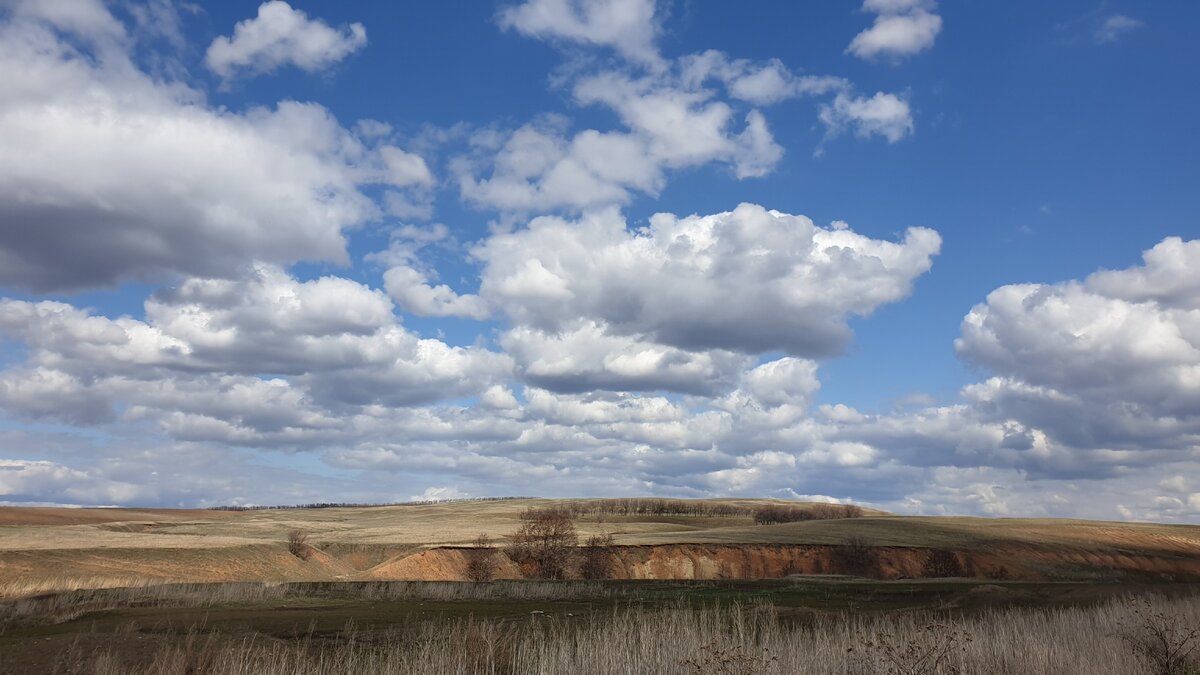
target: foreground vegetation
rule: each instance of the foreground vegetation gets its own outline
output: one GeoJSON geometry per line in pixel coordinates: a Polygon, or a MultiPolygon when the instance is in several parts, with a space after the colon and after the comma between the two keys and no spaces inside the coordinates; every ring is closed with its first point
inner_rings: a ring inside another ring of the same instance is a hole
{"type": "Polygon", "coordinates": [[[1198,672],[1200,597],[1177,586],[1096,588],[1089,585],[793,579],[788,581],[711,583],[551,582],[320,584],[194,584],[86,591],[25,598],[0,604],[0,672],[305,674],[375,673],[689,673],[693,674],[876,673],[1093,673],[1097,675],[1190,674],[1198,672]]]}

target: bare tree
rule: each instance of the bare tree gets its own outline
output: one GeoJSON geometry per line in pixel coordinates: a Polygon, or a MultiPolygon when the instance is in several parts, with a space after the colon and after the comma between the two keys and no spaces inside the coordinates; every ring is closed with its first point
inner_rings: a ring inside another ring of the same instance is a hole
{"type": "Polygon", "coordinates": [[[470,580],[476,582],[483,582],[490,581],[495,577],[496,567],[495,552],[493,548],[493,541],[487,534],[481,533],[472,543],[473,548],[466,550],[467,568],[467,575],[470,580]]]}
{"type": "Polygon", "coordinates": [[[298,529],[289,532],[287,541],[288,551],[293,555],[302,560],[308,560],[311,556],[312,551],[308,543],[308,534],[298,529]]]}
{"type": "Polygon", "coordinates": [[[968,576],[964,567],[958,557],[954,552],[942,549],[931,549],[923,563],[921,576],[929,578],[939,578],[962,577],[968,576]]]}
{"type": "Polygon", "coordinates": [[[526,573],[545,579],[562,579],[567,577],[575,562],[578,539],[572,513],[566,508],[548,508],[544,509],[529,509],[521,514],[522,525],[511,537],[506,552],[513,561],[519,564],[526,573]]]}
{"type": "Polygon", "coordinates": [[[843,545],[836,547],[833,554],[834,562],[838,572],[845,574],[868,577],[879,575],[879,558],[877,550],[863,537],[855,535],[847,538],[843,545]]]}
{"type": "Polygon", "coordinates": [[[614,537],[610,534],[590,536],[586,541],[583,553],[583,560],[581,571],[582,576],[587,579],[605,579],[612,576],[614,560],[613,555],[614,537]]]}

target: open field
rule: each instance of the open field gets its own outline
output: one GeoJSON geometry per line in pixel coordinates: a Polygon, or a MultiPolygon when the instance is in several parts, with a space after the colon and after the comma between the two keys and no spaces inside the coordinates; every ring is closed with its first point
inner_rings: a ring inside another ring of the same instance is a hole
{"type": "MultiPolygon", "coordinates": [[[[931,550],[954,554],[965,576],[1031,580],[1078,579],[1200,580],[1200,526],[1037,519],[990,519],[955,517],[903,517],[868,511],[863,517],[757,525],[749,513],[769,500],[713,500],[687,503],[712,506],[726,515],[588,512],[590,501],[519,499],[396,506],[242,511],[0,508],[0,598],[53,590],[165,582],[391,580],[465,580],[464,551],[481,532],[500,542],[521,525],[521,513],[530,508],[571,507],[580,512],[575,521],[581,542],[593,534],[613,535],[613,577],[636,579],[773,578],[794,574],[837,574],[836,551],[854,538],[878,550],[878,567],[871,576],[890,578],[930,576],[924,572],[931,550]],[[307,560],[289,553],[285,541],[292,530],[308,535],[307,560]]],[[[497,576],[520,577],[518,569],[502,565],[497,576]]]]}

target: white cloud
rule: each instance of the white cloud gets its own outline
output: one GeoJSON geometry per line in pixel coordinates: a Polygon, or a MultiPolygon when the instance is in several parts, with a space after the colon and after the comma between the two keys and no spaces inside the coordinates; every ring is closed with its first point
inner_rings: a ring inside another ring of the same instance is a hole
{"type": "Polygon", "coordinates": [[[1097,28],[1093,36],[1094,40],[1099,44],[1115,43],[1128,33],[1143,26],[1143,22],[1121,14],[1114,14],[1105,18],[1097,28]]]}
{"type": "Polygon", "coordinates": [[[915,54],[932,46],[942,26],[942,18],[935,13],[936,3],[931,0],[865,0],[862,9],[876,14],[873,25],[856,35],[846,51],[862,59],[871,59],[883,56],[899,58],[915,54]]]}
{"type": "Polygon", "coordinates": [[[260,266],[244,280],[189,279],[176,289],[164,290],[146,302],[146,320],[110,319],[58,302],[0,301],[0,330],[25,344],[30,351],[26,364],[0,372],[0,403],[11,411],[84,423],[112,421],[117,403],[135,413],[137,405],[156,414],[180,413],[168,422],[196,434],[198,422],[237,436],[236,427],[262,427],[253,421],[258,406],[279,422],[264,423],[275,430],[336,427],[330,408],[376,405],[405,406],[479,393],[512,371],[508,357],[478,348],[455,347],[408,333],[396,322],[389,299],[381,292],[335,276],[300,282],[274,267],[260,266]]]}
{"type": "Polygon", "coordinates": [[[444,284],[434,286],[430,284],[426,274],[410,266],[403,265],[389,268],[384,275],[384,284],[388,294],[398,302],[405,310],[421,316],[457,316],[482,320],[488,318],[491,312],[487,304],[477,296],[469,294],[460,295],[444,284]]]}
{"type": "Polygon", "coordinates": [[[444,486],[440,487],[432,486],[420,494],[408,497],[412,501],[442,501],[468,498],[471,495],[462,491],[455,487],[444,486]]]}
{"type": "MultiPolygon", "coordinates": [[[[546,115],[509,133],[488,128],[473,135],[474,153],[457,157],[450,163],[464,200],[505,212],[505,224],[525,214],[552,211],[579,212],[597,207],[630,202],[636,193],[655,196],[663,189],[668,172],[716,163],[725,165],[739,179],[762,177],[772,172],[784,154],[761,110],[743,105],[768,106],[799,97],[838,94],[835,102],[822,107],[822,119],[832,135],[849,126],[860,136],[882,135],[893,142],[911,132],[912,124],[907,102],[892,94],[879,93],[873,99],[854,95],[852,83],[841,77],[795,74],[777,58],[761,62],[730,58],[716,49],[664,60],[650,46],[637,53],[654,54],[647,69],[592,67],[585,62],[577,62],[554,79],[558,86],[570,86],[576,104],[583,106],[603,106],[615,113],[622,127],[611,130],[586,129],[571,134],[566,118],[546,115]],[[723,93],[707,86],[720,82],[723,93]]],[[[654,2],[596,1],[573,5],[564,0],[533,0],[501,12],[502,26],[517,27],[526,34],[554,37],[592,44],[615,44],[602,37],[587,38],[582,15],[603,15],[610,10],[627,17],[635,6],[652,16],[654,2]]],[[[595,36],[609,35],[602,29],[595,36]]]]}
{"type": "Polygon", "coordinates": [[[655,195],[665,186],[665,172],[717,162],[727,164],[737,178],[758,177],[770,172],[782,157],[783,150],[774,140],[764,117],[755,109],[744,117],[744,126],[738,131],[733,108],[702,87],[676,84],[662,74],[635,79],[623,73],[608,71],[580,78],[573,88],[576,101],[582,105],[603,105],[615,111],[626,130],[604,132],[588,129],[569,136],[564,118],[550,117],[525,125],[496,144],[493,134],[482,134],[478,138],[484,152],[493,154],[486,162],[459,161],[456,172],[464,199],[514,213],[563,209],[577,211],[604,205],[627,203],[634,192],[655,195]]]}
{"type": "Polygon", "coordinates": [[[928,269],[940,246],[940,238],[933,230],[910,228],[901,243],[873,240],[846,229],[822,229],[808,219],[744,204],[731,212],[683,218],[661,213],[651,218],[650,227],[631,233],[615,210],[591,214],[574,223],[551,217],[535,218],[525,230],[493,235],[473,252],[485,264],[479,295],[507,313],[518,324],[544,331],[560,331],[583,318],[603,324],[611,335],[641,335],[654,342],[692,351],[722,349],[752,353],[781,349],[797,355],[817,356],[838,353],[848,340],[847,314],[867,315],[881,304],[897,301],[908,295],[913,280],[928,269]]]}
{"type": "Polygon", "coordinates": [[[317,19],[310,19],[303,11],[293,8],[283,0],[271,0],[259,6],[257,17],[237,23],[232,37],[218,36],[209,46],[205,55],[205,62],[209,69],[225,80],[270,73],[285,65],[293,65],[308,72],[324,71],[366,45],[366,29],[358,22],[336,29],[317,19]]]}
{"type": "Polygon", "coordinates": [[[0,69],[7,73],[0,90],[0,220],[14,225],[0,230],[0,284],[42,291],[69,290],[111,285],[127,280],[152,280],[175,274],[234,275],[254,259],[287,264],[301,259],[346,263],[344,231],[379,217],[379,208],[359,188],[371,183],[427,190],[428,176],[419,159],[397,149],[367,145],[345,129],[321,105],[289,102],[239,113],[206,107],[202,94],[179,82],[158,81],[135,68],[114,19],[95,3],[45,3],[17,5],[0,25],[0,69]]]}
{"type": "Polygon", "coordinates": [[[660,63],[660,57],[654,44],[658,29],[655,0],[528,0],[524,3],[503,8],[498,15],[499,25],[505,29],[512,29],[531,37],[611,47],[629,60],[652,66],[660,63]]]}
{"type": "Polygon", "coordinates": [[[748,357],[726,350],[688,351],[656,343],[641,336],[612,335],[602,323],[584,320],[555,332],[547,332],[524,326],[513,328],[502,336],[501,343],[506,353],[514,358],[524,380],[534,385],[559,392],[577,392],[608,389],[627,391],[652,391],[663,390],[710,395],[721,392],[732,386],[748,363],[748,357]]]}
{"type": "Polygon", "coordinates": [[[836,136],[850,127],[857,136],[866,138],[875,135],[885,137],[889,143],[897,142],[913,132],[914,125],[909,105],[907,101],[893,94],[878,92],[872,97],[854,97],[839,92],[832,103],[821,105],[819,118],[826,127],[828,137],[836,136]]]}
{"type": "Polygon", "coordinates": [[[102,504],[127,503],[143,495],[145,491],[133,483],[108,480],[90,473],[47,461],[35,461],[0,459],[0,497],[13,498],[26,498],[34,496],[43,501],[54,501],[78,504],[102,504]]]}
{"type": "Polygon", "coordinates": [[[853,88],[849,81],[839,77],[793,74],[778,58],[759,63],[744,59],[729,59],[724,53],[714,50],[707,51],[679,58],[680,80],[691,88],[699,87],[710,79],[717,79],[723,83],[731,97],[758,106],[772,105],[788,99],[805,96],[815,96],[840,91],[848,91],[853,88]]]}

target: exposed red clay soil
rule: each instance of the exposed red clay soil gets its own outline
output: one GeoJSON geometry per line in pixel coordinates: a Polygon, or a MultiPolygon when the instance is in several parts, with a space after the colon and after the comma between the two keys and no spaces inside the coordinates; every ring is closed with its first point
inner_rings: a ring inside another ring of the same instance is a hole
{"type": "MultiPolygon", "coordinates": [[[[1200,550],[1152,553],[1099,549],[1010,545],[982,550],[950,551],[910,547],[875,547],[868,566],[857,568],[847,565],[844,547],[824,545],[751,544],[670,544],[612,547],[612,579],[665,580],[772,579],[796,575],[846,574],[882,579],[921,578],[952,576],[1035,581],[1054,580],[1110,580],[1200,581],[1200,550]]],[[[178,582],[260,581],[399,580],[466,581],[468,548],[439,547],[413,551],[406,546],[385,547],[310,549],[307,560],[289,554],[282,543],[208,549],[124,549],[8,551],[0,554],[0,579],[22,579],[33,583],[72,580],[132,578],[178,582]]],[[[522,571],[498,549],[492,549],[496,579],[521,579],[522,571]]]]}
{"type": "MultiPolygon", "coordinates": [[[[454,581],[467,580],[467,549],[455,548],[433,548],[386,562],[368,571],[363,578],[371,580],[399,580],[454,581]]],[[[519,567],[497,549],[493,554],[494,570],[494,579],[519,579],[523,578],[519,567]]]]}
{"type": "MultiPolygon", "coordinates": [[[[618,546],[613,549],[612,579],[771,579],[795,575],[863,573],[847,568],[839,547],[814,545],[732,545],[682,544],[643,546],[618,546]]],[[[1154,575],[1179,579],[1200,579],[1200,554],[1172,556],[1119,555],[1084,551],[1024,549],[1008,551],[968,552],[940,552],[944,561],[949,556],[961,570],[960,576],[1031,580],[1154,575]]],[[[466,580],[466,557],[462,548],[434,548],[387,562],[369,571],[365,577],[376,580],[466,580]]],[[[898,547],[878,547],[873,550],[876,558],[864,575],[882,579],[937,577],[939,567],[930,564],[934,549],[898,547]]],[[[496,578],[520,578],[520,570],[502,555],[495,556],[502,563],[496,578]]]]}

